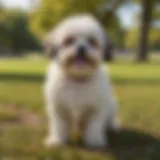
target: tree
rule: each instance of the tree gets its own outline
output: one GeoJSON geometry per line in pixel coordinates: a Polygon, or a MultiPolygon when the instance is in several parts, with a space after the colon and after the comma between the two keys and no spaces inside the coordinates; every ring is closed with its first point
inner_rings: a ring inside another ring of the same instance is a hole
{"type": "Polygon", "coordinates": [[[1,23],[0,24],[0,35],[1,33],[0,39],[1,45],[8,47],[12,50],[14,54],[19,54],[20,51],[28,50],[33,49],[39,48],[39,44],[37,40],[29,30],[28,25],[28,19],[26,13],[21,12],[23,11],[15,10],[4,10],[0,12],[1,23]]]}
{"type": "MultiPolygon", "coordinates": [[[[140,30],[136,28],[132,28],[134,29],[131,29],[127,31],[126,32],[125,41],[125,45],[127,49],[132,50],[136,50],[139,42],[138,41],[140,33],[140,30]]],[[[149,40],[148,45],[148,49],[151,50],[159,50],[160,48],[160,30],[158,28],[154,27],[153,26],[150,30],[150,31],[148,35],[149,36],[148,39],[149,39],[148,42],[149,40]]]]}
{"type": "Polygon", "coordinates": [[[140,61],[146,61],[148,58],[147,53],[148,55],[148,35],[150,27],[150,25],[152,17],[153,5],[154,5],[153,1],[149,0],[142,0],[142,21],[141,28],[139,48],[139,53],[137,57],[137,60],[140,61]]]}
{"type": "Polygon", "coordinates": [[[137,56],[137,60],[140,61],[146,61],[148,58],[148,47],[149,39],[149,35],[148,35],[150,30],[153,18],[156,17],[157,13],[158,13],[157,10],[154,10],[157,3],[158,5],[159,1],[157,0],[141,0],[142,4],[141,2],[142,10],[142,14],[141,18],[142,22],[141,26],[139,47],[139,52],[137,56]]]}

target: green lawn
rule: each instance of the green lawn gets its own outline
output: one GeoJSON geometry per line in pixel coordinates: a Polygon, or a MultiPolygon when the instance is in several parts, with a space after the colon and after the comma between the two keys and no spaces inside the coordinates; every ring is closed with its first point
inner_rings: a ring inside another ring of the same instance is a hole
{"type": "Polygon", "coordinates": [[[7,157],[17,160],[18,159],[44,159],[67,160],[145,160],[160,160],[160,61],[154,60],[144,64],[137,64],[133,62],[118,61],[109,65],[111,77],[113,84],[119,103],[123,130],[118,134],[109,134],[110,143],[110,147],[103,151],[91,151],[79,145],[69,144],[60,148],[55,148],[48,150],[44,149],[42,143],[46,133],[46,127],[43,103],[43,80],[47,64],[47,60],[37,59],[1,59],[0,62],[0,159],[7,157]],[[40,122],[37,122],[35,116],[38,116],[40,122]]]}

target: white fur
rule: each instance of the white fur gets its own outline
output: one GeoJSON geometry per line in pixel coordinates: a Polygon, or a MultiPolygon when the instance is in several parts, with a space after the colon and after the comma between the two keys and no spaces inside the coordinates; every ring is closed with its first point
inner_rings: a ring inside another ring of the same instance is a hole
{"type": "MultiPolygon", "coordinates": [[[[76,123],[87,110],[93,111],[87,122],[85,130],[83,134],[83,138],[85,143],[90,146],[95,147],[102,147],[107,144],[105,131],[106,127],[115,129],[118,127],[117,122],[116,104],[114,96],[112,90],[108,74],[106,70],[103,67],[101,62],[87,81],[83,82],[78,82],[68,78],[65,74],[65,70],[63,68],[60,63],[51,61],[48,71],[45,84],[45,96],[47,112],[49,120],[49,134],[45,142],[47,146],[57,145],[64,144],[67,140],[71,130],[70,127],[71,124],[65,119],[64,114],[65,114],[72,119],[72,122],[76,123]],[[61,115],[61,111],[65,112],[61,115]]],[[[72,18],[64,22],[58,26],[54,32],[54,42],[55,40],[55,34],[57,38],[56,42],[61,44],[59,40],[62,40],[66,33],[70,32],[72,33],[77,32],[76,37],[82,36],[87,35],[91,32],[96,36],[98,40],[101,45],[98,51],[101,53],[104,46],[104,38],[102,34],[102,29],[98,23],[94,19],[87,17],[83,16],[79,18],[72,18]]],[[[53,32],[49,35],[53,38],[53,32]]],[[[62,51],[65,52],[65,50],[62,51]]]]}

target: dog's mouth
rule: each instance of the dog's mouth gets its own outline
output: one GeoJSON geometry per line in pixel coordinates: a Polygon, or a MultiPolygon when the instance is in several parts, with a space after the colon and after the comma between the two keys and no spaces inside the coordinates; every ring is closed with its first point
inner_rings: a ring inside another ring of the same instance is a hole
{"type": "Polygon", "coordinates": [[[68,61],[68,65],[71,66],[69,65],[73,65],[81,69],[82,69],[87,66],[95,67],[96,65],[96,63],[93,59],[86,56],[85,57],[81,57],[75,56],[76,57],[71,57],[68,61]]]}
{"type": "Polygon", "coordinates": [[[68,77],[72,80],[76,82],[84,82],[88,81],[96,69],[97,69],[98,65],[97,60],[91,57],[90,58],[87,54],[87,56],[73,56],[67,57],[67,60],[66,58],[63,64],[64,70],[65,70],[68,77]]]}

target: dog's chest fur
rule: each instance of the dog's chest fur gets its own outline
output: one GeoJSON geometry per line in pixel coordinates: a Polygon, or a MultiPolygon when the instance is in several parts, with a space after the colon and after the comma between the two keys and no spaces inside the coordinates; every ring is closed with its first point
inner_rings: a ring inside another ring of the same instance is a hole
{"type": "Polygon", "coordinates": [[[104,76],[102,72],[97,72],[97,73],[92,80],[87,82],[81,83],[74,82],[64,78],[60,70],[55,66],[53,66],[49,69],[48,80],[46,83],[46,90],[47,94],[50,98],[50,101],[54,101],[54,105],[56,105],[56,107],[61,107],[71,111],[72,113],[76,115],[80,113],[80,112],[84,112],[87,109],[95,109],[104,105],[105,105],[106,97],[106,92],[107,90],[105,85],[105,80],[104,76]]]}
{"type": "Polygon", "coordinates": [[[100,90],[96,90],[96,85],[95,87],[94,82],[90,82],[92,83],[84,84],[75,84],[69,83],[62,87],[61,91],[63,92],[60,97],[61,97],[62,101],[67,105],[67,108],[75,109],[77,110],[89,107],[93,107],[95,108],[98,104],[96,103],[100,100],[98,100],[100,90]]]}

